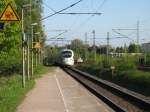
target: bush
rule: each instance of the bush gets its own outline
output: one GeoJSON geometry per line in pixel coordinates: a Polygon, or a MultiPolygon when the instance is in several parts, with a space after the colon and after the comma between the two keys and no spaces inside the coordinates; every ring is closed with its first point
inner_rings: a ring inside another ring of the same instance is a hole
{"type": "Polygon", "coordinates": [[[146,56],[146,65],[150,65],[150,51],[149,51],[146,56]]]}
{"type": "Polygon", "coordinates": [[[118,73],[119,74],[121,72],[131,70],[136,70],[136,65],[135,58],[133,57],[123,57],[119,59],[118,59],[116,63],[118,63],[114,65],[116,65],[116,70],[118,73]]]}

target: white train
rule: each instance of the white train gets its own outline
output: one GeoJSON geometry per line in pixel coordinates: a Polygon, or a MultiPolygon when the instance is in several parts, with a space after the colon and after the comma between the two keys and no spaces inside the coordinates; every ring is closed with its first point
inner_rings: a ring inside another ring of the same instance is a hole
{"type": "Polygon", "coordinates": [[[61,50],[61,57],[62,63],[66,65],[73,66],[74,64],[74,54],[73,50],[69,49],[65,49],[61,50]]]}

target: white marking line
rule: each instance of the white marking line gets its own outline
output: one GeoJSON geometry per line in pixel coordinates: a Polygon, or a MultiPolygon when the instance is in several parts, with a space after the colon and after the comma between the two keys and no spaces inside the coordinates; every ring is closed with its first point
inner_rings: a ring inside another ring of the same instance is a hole
{"type": "Polygon", "coordinates": [[[68,108],[67,110],[67,105],[63,94],[62,90],[60,86],[60,84],[56,75],[55,73],[54,77],[55,75],[55,79],[60,92],[62,97],[62,101],[63,100],[66,111],[67,112],[69,112],[68,108]]]}

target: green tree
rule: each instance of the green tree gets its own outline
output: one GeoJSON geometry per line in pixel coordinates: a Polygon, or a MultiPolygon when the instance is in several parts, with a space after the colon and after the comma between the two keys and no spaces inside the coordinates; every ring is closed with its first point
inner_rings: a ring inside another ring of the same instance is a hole
{"type": "MultiPolygon", "coordinates": [[[[15,69],[13,68],[17,69],[21,68],[21,53],[22,41],[21,26],[20,22],[6,22],[5,25],[4,29],[0,31],[0,68],[1,72],[2,70],[15,69]]],[[[42,32],[41,22],[38,21],[41,19],[42,5],[42,0],[35,0],[39,2],[36,2],[31,0],[1,0],[0,3],[0,12],[2,12],[8,3],[12,3],[10,4],[14,7],[18,14],[21,20],[21,11],[22,5],[31,3],[29,2],[31,1],[32,3],[32,9],[35,9],[31,11],[31,16],[29,10],[25,10],[24,22],[25,32],[29,34],[31,38],[31,22],[29,21],[32,15],[32,22],[38,22],[39,24],[35,30],[38,31],[42,32]]],[[[26,8],[29,9],[31,8],[26,8]]]]}
{"type": "Polygon", "coordinates": [[[138,51],[137,46],[136,44],[130,44],[128,48],[128,52],[131,53],[136,53],[138,51]]]}
{"type": "Polygon", "coordinates": [[[75,58],[82,57],[82,58],[85,57],[85,46],[82,41],[78,39],[73,39],[75,40],[72,40],[70,47],[75,53],[75,58]]]}

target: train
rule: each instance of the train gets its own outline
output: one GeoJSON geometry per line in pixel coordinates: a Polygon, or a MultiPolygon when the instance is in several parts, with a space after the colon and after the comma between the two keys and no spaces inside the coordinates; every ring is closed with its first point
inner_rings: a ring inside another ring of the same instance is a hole
{"type": "Polygon", "coordinates": [[[74,64],[74,54],[73,50],[69,49],[62,49],[60,53],[61,59],[61,63],[65,65],[73,66],[74,64]]]}

